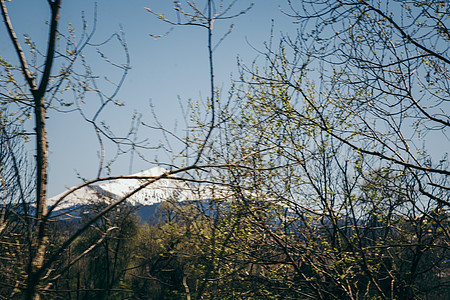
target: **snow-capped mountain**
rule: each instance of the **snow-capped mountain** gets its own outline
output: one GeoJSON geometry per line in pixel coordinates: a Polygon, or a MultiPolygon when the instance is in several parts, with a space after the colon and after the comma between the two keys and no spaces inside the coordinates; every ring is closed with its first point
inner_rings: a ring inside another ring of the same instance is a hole
{"type": "MultiPolygon", "coordinates": [[[[67,209],[87,205],[91,205],[101,201],[111,201],[118,200],[132,192],[146,183],[147,179],[117,179],[102,183],[88,186],[77,190],[65,197],[55,210],[67,209]]],[[[166,178],[152,183],[136,193],[129,198],[126,203],[133,206],[144,205],[144,206],[153,205],[169,199],[178,201],[206,199],[205,195],[201,196],[205,192],[205,187],[201,188],[202,192],[199,187],[181,180],[166,178]]],[[[155,167],[148,170],[137,173],[129,176],[144,177],[156,177],[168,171],[160,167],[155,167]]],[[[57,202],[66,192],[64,192],[49,199],[48,203],[50,207],[57,202]]]]}

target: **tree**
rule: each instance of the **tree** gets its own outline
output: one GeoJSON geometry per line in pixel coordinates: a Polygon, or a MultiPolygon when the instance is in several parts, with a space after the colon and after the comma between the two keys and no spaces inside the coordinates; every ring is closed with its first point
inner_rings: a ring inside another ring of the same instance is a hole
{"type": "Polygon", "coordinates": [[[29,248],[26,242],[31,235],[28,226],[30,221],[29,216],[31,212],[28,201],[34,197],[33,171],[27,158],[26,153],[23,152],[24,142],[20,135],[22,131],[21,127],[10,123],[7,112],[1,115],[0,128],[0,172],[1,190],[0,215],[0,255],[2,258],[0,262],[2,273],[0,276],[3,285],[0,292],[1,295],[7,295],[11,298],[14,294],[14,288],[16,284],[21,278],[20,272],[25,270],[22,268],[18,268],[26,258],[29,248]]]}
{"type": "MultiPolygon", "coordinates": [[[[83,236],[71,245],[69,251],[64,253],[65,260],[70,261],[71,265],[60,263],[61,269],[67,269],[66,271],[60,270],[61,275],[53,280],[54,290],[52,297],[63,296],[68,298],[75,297],[79,299],[114,299],[135,293],[130,288],[127,278],[128,269],[132,267],[133,257],[137,256],[137,250],[135,246],[138,242],[137,236],[139,229],[139,221],[135,214],[135,209],[123,204],[118,206],[108,214],[103,215],[101,219],[90,227],[83,236]],[[83,254],[88,251],[87,255],[83,254]]],[[[83,209],[82,224],[103,210],[110,200],[106,202],[99,202],[83,209]]],[[[63,234],[63,230],[57,230],[60,239],[63,234]]],[[[69,227],[73,221],[69,220],[69,227]]]]}
{"type": "MultiPolygon", "coordinates": [[[[327,1],[321,4],[304,1],[298,3],[288,2],[290,9],[283,12],[300,26],[295,36],[285,33],[278,44],[271,39],[264,54],[265,69],[255,62],[250,68],[241,62],[242,74],[232,91],[234,98],[231,105],[216,111],[216,130],[201,161],[207,165],[216,165],[204,180],[226,186],[229,202],[212,197],[210,203],[220,217],[210,219],[212,235],[204,235],[201,250],[206,260],[203,285],[194,291],[199,299],[203,294],[213,298],[213,291],[223,296],[250,295],[269,298],[356,299],[364,298],[395,299],[427,298],[436,299],[449,291],[448,269],[449,235],[447,222],[449,205],[448,162],[446,153],[428,153],[436,138],[444,142],[449,118],[446,106],[448,99],[448,50],[448,4],[440,2],[409,2],[393,3],[327,1]]],[[[195,121],[204,129],[210,127],[198,117],[195,121]]]]}
{"type": "Polygon", "coordinates": [[[421,193],[448,207],[448,162],[446,153],[433,154],[430,148],[436,141],[443,141],[449,125],[449,117],[446,108],[448,102],[447,75],[449,61],[447,47],[450,32],[446,26],[449,17],[448,3],[440,1],[417,1],[376,3],[371,1],[326,1],[320,5],[305,1],[303,6],[292,4],[290,17],[295,18],[305,30],[296,38],[286,38],[283,42],[284,51],[278,54],[268,51],[268,58],[275,72],[275,78],[267,78],[293,91],[309,105],[312,112],[308,115],[299,115],[299,111],[294,108],[294,115],[306,118],[322,131],[328,133],[355,151],[361,152],[365,156],[373,156],[385,163],[392,163],[396,166],[410,170],[417,180],[421,193]],[[317,88],[312,87],[313,81],[305,78],[316,78],[320,81],[317,88]],[[329,120],[328,115],[342,117],[329,120]],[[293,66],[286,64],[298,60],[293,66]]]}
{"type": "MultiPolygon", "coordinates": [[[[42,62],[30,67],[9,19],[4,0],[1,10],[20,68],[2,59],[2,83],[11,93],[0,92],[3,103],[17,105],[22,116],[33,114],[36,122],[36,210],[33,217],[18,220],[18,226],[2,237],[1,249],[8,259],[19,261],[23,255],[28,263],[16,269],[9,269],[2,294],[18,297],[23,290],[27,299],[39,299],[41,295],[95,296],[113,297],[117,291],[143,298],[146,293],[188,298],[341,299],[402,299],[421,298],[436,299],[449,292],[448,156],[426,152],[436,137],[444,140],[449,118],[446,105],[448,100],[448,4],[444,2],[342,2],[338,1],[286,3],[290,9],[284,11],[300,28],[295,35],[283,34],[277,48],[271,39],[264,53],[265,67],[240,65],[242,73],[224,104],[215,85],[213,22],[246,13],[245,9],[235,14],[230,13],[235,1],[228,6],[222,1],[206,0],[204,7],[192,2],[173,1],[177,19],[173,20],[155,11],[148,10],[166,23],[200,27],[207,33],[210,74],[210,96],[207,101],[206,119],[198,109],[193,111],[191,132],[177,139],[186,147],[179,155],[185,161],[182,168],[170,163],[171,170],[154,177],[124,176],[96,178],[68,191],[47,211],[46,196],[46,149],[45,116],[52,103],[70,106],[71,102],[61,101],[65,88],[74,91],[82,100],[89,91],[104,96],[94,86],[92,73],[80,51],[89,44],[92,34],[82,31],[83,43],[75,43],[70,30],[67,36],[58,31],[59,0],[49,1],[51,13],[47,54],[42,56],[30,39],[25,40],[32,56],[37,55],[42,62]],[[140,227],[118,212],[129,197],[159,180],[168,178],[198,184],[203,201],[167,204],[163,221],[155,226],[140,227]],[[117,178],[142,180],[142,185],[119,199],[98,199],[106,202],[76,228],[62,231],[49,225],[56,207],[68,195],[89,184],[117,178]],[[60,72],[53,72],[57,57],[66,63],[60,72]],[[76,273],[87,268],[86,281],[96,283],[91,287],[76,273]],[[13,240],[24,230],[30,233],[20,240],[13,240]],[[66,42],[68,47],[57,47],[58,37],[66,42]],[[83,72],[73,71],[79,58],[83,72]],[[125,234],[137,237],[137,241],[126,240],[125,234]],[[16,276],[14,270],[24,271],[16,276]],[[97,265],[95,259],[105,262],[97,265]]],[[[100,145],[103,137],[120,142],[97,123],[96,117],[111,100],[113,93],[90,119],[77,108],[98,134],[100,145]]],[[[10,165],[13,191],[21,191],[14,159],[17,153],[12,145],[2,160],[10,165]]],[[[128,65],[118,64],[120,71],[126,76],[128,65]]],[[[8,203],[26,203],[24,195],[8,203]]],[[[15,127],[5,127],[7,141],[15,127]]],[[[126,52],[126,45],[120,35],[115,35],[126,52]]],[[[127,144],[133,146],[133,141],[123,139],[127,144]]]]}
{"type": "Polygon", "coordinates": [[[37,280],[36,275],[36,271],[42,266],[45,253],[45,246],[47,242],[47,237],[45,233],[45,222],[43,222],[43,217],[47,212],[47,207],[46,202],[47,196],[46,192],[47,180],[47,158],[48,154],[47,147],[47,140],[45,123],[46,113],[44,98],[49,82],[54,57],[56,36],[57,36],[57,26],[59,18],[60,1],[49,2],[51,13],[50,31],[45,65],[40,82],[37,82],[30,70],[22,49],[16,36],[7,12],[4,1],[1,2],[2,15],[15,50],[18,56],[23,74],[32,96],[33,113],[35,118],[36,134],[36,164],[37,168],[36,175],[36,222],[37,234],[32,243],[31,262],[30,260],[29,271],[28,286],[31,290],[28,292],[30,295],[35,293],[34,288],[37,280]]]}
{"type": "MultiPolygon", "coordinates": [[[[430,148],[438,140],[443,144],[448,127],[448,67],[448,4],[443,2],[400,2],[384,3],[360,1],[351,2],[329,1],[320,4],[304,1],[300,3],[289,2],[291,10],[284,12],[301,27],[296,36],[284,35],[277,49],[274,42],[269,42],[265,54],[266,69],[254,64],[252,69],[241,62],[242,74],[235,88],[236,104],[217,117],[221,135],[216,138],[207,158],[228,167],[211,174],[211,180],[234,187],[234,202],[243,204],[238,218],[261,233],[261,248],[272,249],[252,258],[254,262],[262,260],[265,267],[287,265],[275,278],[286,286],[297,297],[327,299],[391,298],[433,297],[448,293],[449,279],[446,272],[449,247],[448,214],[449,205],[448,162],[446,153],[433,154],[430,148]],[[236,157],[240,157],[239,164],[232,164],[236,157]]],[[[271,291],[281,293],[282,289],[272,287],[271,291]]]]}
{"type": "MultiPolygon", "coordinates": [[[[35,164],[36,169],[35,186],[35,198],[29,202],[22,198],[24,205],[32,202],[35,206],[35,212],[25,220],[27,229],[30,234],[24,241],[29,248],[22,278],[18,278],[10,289],[14,290],[12,294],[24,293],[26,299],[39,299],[40,295],[52,292],[51,287],[63,275],[59,272],[66,272],[83,257],[76,257],[71,261],[65,261],[61,259],[71,246],[107,215],[136,193],[158,180],[191,170],[199,170],[211,167],[198,164],[215,126],[215,111],[214,107],[215,97],[212,64],[212,22],[220,18],[229,18],[226,14],[230,8],[220,8],[220,13],[213,15],[216,8],[212,1],[208,2],[208,17],[197,11],[209,25],[197,24],[208,29],[211,73],[211,121],[208,132],[199,146],[195,145],[197,153],[194,162],[185,166],[173,169],[157,176],[136,178],[124,176],[112,177],[100,177],[105,165],[103,139],[108,139],[120,147],[124,145],[133,148],[138,146],[129,136],[117,137],[98,121],[98,117],[107,105],[114,104],[120,105],[115,98],[129,69],[129,59],[126,44],[122,33],[115,34],[104,43],[95,44],[91,42],[96,28],[88,32],[85,19],[80,37],[76,38],[74,29],[69,26],[66,34],[59,28],[60,0],[47,1],[51,15],[49,21],[49,35],[46,45],[46,51],[39,50],[31,38],[25,35],[25,43],[30,51],[23,51],[21,40],[17,37],[4,0],[0,2],[3,20],[9,36],[13,52],[17,57],[18,67],[2,58],[0,62],[2,67],[1,97],[3,106],[11,106],[18,117],[15,121],[19,122],[23,119],[34,117],[35,127],[32,136],[36,142],[35,164]],[[65,112],[73,110],[78,111],[85,121],[91,124],[98,137],[101,156],[99,160],[99,169],[97,178],[79,185],[66,193],[49,208],[47,200],[47,146],[46,119],[49,111],[53,110],[65,112]],[[118,178],[143,180],[141,185],[120,199],[114,199],[70,234],[61,238],[59,231],[49,226],[57,207],[70,194],[85,186],[98,182],[118,178]],[[118,41],[124,52],[125,60],[124,64],[111,62],[105,54],[99,50],[100,57],[106,63],[116,68],[120,75],[111,93],[99,90],[97,80],[82,52],[89,46],[104,46],[112,40],[118,41]],[[91,117],[83,111],[83,101],[93,92],[100,100],[91,117]],[[68,91],[74,94],[72,102],[67,100],[68,91]]],[[[103,241],[106,235],[101,235],[98,241],[86,247],[85,251],[81,251],[81,256],[85,256],[95,249],[95,246],[103,241]]]]}
{"type": "MultiPolygon", "coordinates": [[[[29,250],[26,269],[25,282],[16,282],[15,287],[20,290],[25,289],[26,298],[33,299],[39,299],[40,289],[44,288],[41,281],[46,275],[54,261],[46,260],[49,249],[49,221],[51,217],[47,202],[47,166],[48,153],[46,124],[47,112],[57,104],[62,108],[71,106],[90,92],[98,93],[100,97],[104,98],[102,93],[96,87],[96,83],[91,71],[84,60],[82,53],[83,49],[91,42],[95,29],[91,32],[87,32],[85,27],[78,42],[71,27],[66,35],[59,30],[59,20],[61,4],[60,0],[48,1],[50,13],[47,46],[46,51],[40,51],[29,36],[25,36],[25,42],[30,52],[25,51],[19,38],[14,31],[13,24],[9,16],[5,1],[0,2],[3,21],[9,36],[12,49],[17,57],[18,67],[8,62],[4,58],[0,58],[2,87],[1,98],[3,108],[11,107],[11,111],[17,116],[6,129],[2,125],[2,130],[12,130],[17,122],[21,122],[29,118],[34,117],[34,131],[32,136],[36,142],[35,169],[35,193],[34,200],[30,201],[27,195],[20,195],[19,203],[23,204],[23,210],[27,212],[27,205],[34,202],[34,211],[33,216],[25,215],[24,221],[30,234],[25,242],[29,244],[29,250]],[[76,93],[74,102],[64,101],[68,89],[76,93]],[[83,72],[77,72],[80,65],[83,72]],[[56,67],[61,68],[55,72],[56,67]]],[[[114,102],[114,92],[111,97],[101,103],[98,108],[97,112],[92,119],[84,118],[92,125],[100,137],[103,132],[96,122],[96,118],[106,105],[114,102]]],[[[117,67],[123,71],[122,82],[129,68],[127,64],[117,67]]],[[[120,35],[114,36],[121,42],[126,54],[126,46],[120,35]]],[[[16,151],[9,146],[10,156],[14,157],[16,151]]],[[[16,186],[20,189],[20,179],[16,186]]],[[[120,88],[120,80],[117,88],[120,88]]]]}

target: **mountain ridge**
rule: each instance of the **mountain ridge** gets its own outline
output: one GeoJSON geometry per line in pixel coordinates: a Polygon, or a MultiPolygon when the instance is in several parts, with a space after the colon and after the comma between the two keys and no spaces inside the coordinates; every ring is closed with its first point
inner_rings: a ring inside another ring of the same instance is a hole
{"type": "MultiPolygon", "coordinates": [[[[102,200],[105,201],[118,200],[122,198],[146,183],[146,179],[129,179],[121,178],[102,183],[89,185],[81,188],[69,194],[58,205],[54,211],[75,207],[94,204],[102,200]]],[[[186,200],[199,200],[198,187],[183,181],[167,178],[162,178],[137,192],[128,199],[126,203],[133,206],[146,205],[152,205],[167,200],[185,201],[186,200]]],[[[130,175],[130,177],[156,177],[167,172],[167,170],[161,167],[155,167],[130,175]]],[[[49,206],[54,205],[67,191],[67,190],[59,194],[48,199],[49,206]]]]}

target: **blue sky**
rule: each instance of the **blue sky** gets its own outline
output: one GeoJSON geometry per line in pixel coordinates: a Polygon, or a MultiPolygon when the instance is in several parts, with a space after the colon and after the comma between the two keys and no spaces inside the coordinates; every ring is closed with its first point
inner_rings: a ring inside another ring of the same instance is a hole
{"type": "MultiPolygon", "coordinates": [[[[148,7],[167,16],[171,15],[172,0],[135,0],[131,1],[109,0],[99,0],[97,4],[97,30],[93,41],[98,42],[102,41],[122,27],[127,41],[131,62],[131,69],[116,99],[125,103],[124,107],[108,107],[103,113],[100,119],[111,126],[118,134],[125,133],[128,129],[133,112],[143,113],[142,120],[149,124],[152,120],[149,105],[151,99],[158,117],[169,130],[174,129],[177,123],[179,133],[183,126],[178,96],[184,104],[189,99],[205,100],[209,92],[209,85],[206,31],[195,27],[175,28],[167,37],[155,39],[149,34],[161,34],[166,32],[170,27],[144,9],[148,7]]],[[[77,174],[85,178],[96,178],[98,162],[98,148],[94,132],[81,118],[77,113],[65,114],[50,112],[48,122],[49,150],[49,196],[54,195],[69,187],[81,182],[77,174]]],[[[231,21],[223,21],[215,24],[216,39],[234,22],[235,26],[233,31],[215,52],[216,85],[226,90],[230,82],[230,75],[237,74],[236,59],[238,55],[245,61],[249,63],[259,55],[255,49],[264,50],[264,42],[269,39],[272,20],[275,19],[275,33],[292,27],[292,20],[282,15],[278,6],[286,6],[286,1],[259,0],[255,3],[253,9],[245,15],[231,21]]],[[[11,19],[17,32],[23,43],[23,34],[27,33],[43,52],[47,37],[47,26],[45,22],[50,14],[46,1],[28,0],[14,0],[7,3],[11,19]]],[[[87,22],[92,25],[95,2],[86,0],[68,1],[62,0],[60,30],[66,28],[69,21],[74,26],[77,35],[81,33],[81,15],[85,12],[87,22]]],[[[17,63],[3,25],[0,29],[0,55],[14,63],[17,63]]],[[[128,174],[130,170],[130,155],[125,155],[112,164],[112,175],[128,174]]],[[[90,51],[88,56],[93,55],[92,66],[96,74],[114,76],[104,64],[97,63],[95,51],[90,51]]],[[[111,44],[105,51],[119,61],[124,61],[124,55],[118,44],[111,44]]],[[[134,159],[131,172],[136,172],[152,167],[150,163],[134,159]]],[[[149,138],[152,144],[157,144],[160,137],[143,131],[140,139],[149,138]]],[[[168,159],[157,152],[148,154],[147,160],[152,161],[156,153],[160,162],[168,159]]],[[[246,7],[251,1],[237,1],[235,12],[246,7]]],[[[107,159],[111,158],[114,151],[108,151],[107,159]]],[[[35,144],[29,145],[31,154],[35,144]]]]}

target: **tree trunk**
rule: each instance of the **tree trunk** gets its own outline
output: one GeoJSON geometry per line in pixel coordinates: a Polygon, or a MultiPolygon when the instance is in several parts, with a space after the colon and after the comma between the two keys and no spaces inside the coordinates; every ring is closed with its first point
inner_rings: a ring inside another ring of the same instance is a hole
{"type": "Polygon", "coordinates": [[[47,214],[47,169],[48,151],[47,136],[45,122],[46,112],[44,98],[36,94],[34,112],[35,110],[36,154],[36,163],[37,167],[36,182],[36,234],[32,244],[32,250],[28,274],[27,291],[26,299],[40,299],[38,288],[41,275],[40,269],[43,264],[48,240],[47,225],[45,218],[47,214]]]}

